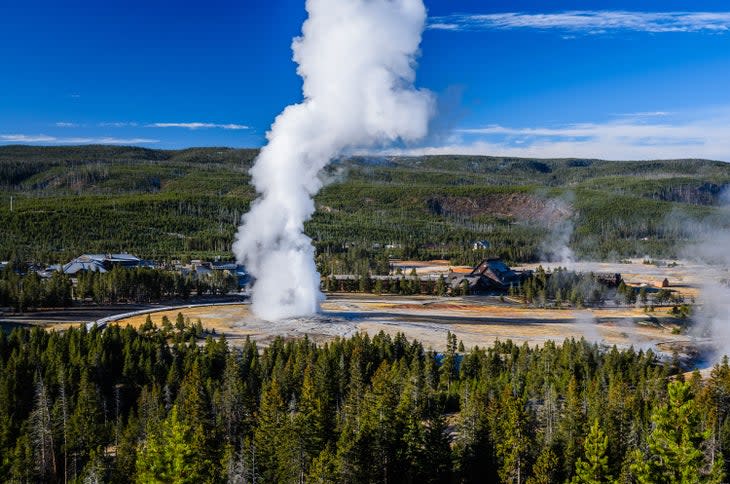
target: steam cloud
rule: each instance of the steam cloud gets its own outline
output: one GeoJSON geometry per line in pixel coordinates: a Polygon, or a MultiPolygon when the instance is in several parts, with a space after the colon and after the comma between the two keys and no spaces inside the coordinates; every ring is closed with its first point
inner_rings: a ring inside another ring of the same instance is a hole
{"type": "Polygon", "coordinates": [[[730,245],[730,192],[726,189],[719,199],[721,205],[715,219],[704,227],[694,229],[698,242],[689,246],[685,251],[689,257],[704,263],[711,264],[716,273],[715,277],[706,277],[700,286],[699,305],[696,319],[699,324],[699,329],[702,334],[711,338],[711,344],[714,348],[713,362],[717,362],[723,355],[730,355],[730,271],[730,255],[727,249],[730,245]]]}
{"type": "Polygon", "coordinates": [[[570,240],[574,230],[574,226],[571,220],[563,220],[554,224],[551,228],[550,235],[542,245],[541,249],[545,258],[550,262],[557,262],[566,267],[572,268],[576,260],[574,252],[570,247],[570,240]]]}
{"type": "Polygon", "coordinates": [[[349,149],[383,144],[400,140],[407,142],[425,137],[433,105],[431,93],[414,88],[415,62],[426,18],[426,10],[421,0],[307,0],[306,8],[309,15],[302,27],[302,36],[294,39],[292,46],[298,74],[303,78],[303,102],[287,107],[276,119],[267,135],[268,144],[263,148],[251,171],[252,181],[259,195],[242,219],[233,248],[238,261],[245,264],[256,280],[252,300],[252,310],[261,318],[272,320],[315,314],[323,297],[320,291],[320,278],[314,262],[314,249],[310,238],[303,233],[304,223],[316,210],[312,198],[322,186],[318,173],[333,159],[349,149]]]}
{"type": "Polygon", "coordinates": [[[572,219],[573,212],[571,206],[575,195],[571,192],[564,195],[563,199],[560,198],[548,199],[543,210],[539,217],[542,220],[547,220],[547,227],[550,231],[549,235],[543,242],[541,246],[542,255],[548,262],[557,262],[566,267],[573,267],[576,260],[574,252],[570,247],[570,243],[574,230],[574,225],[572,219]]]}
{"type": "Polygon", "coordinates": [[[593,315],[590,311],[577,311],[575,314],[575,323],[572,328],[576,331],[588,341],[594,343],[600,343],[603,341],[597,326],[597,322],[593,315]]]}

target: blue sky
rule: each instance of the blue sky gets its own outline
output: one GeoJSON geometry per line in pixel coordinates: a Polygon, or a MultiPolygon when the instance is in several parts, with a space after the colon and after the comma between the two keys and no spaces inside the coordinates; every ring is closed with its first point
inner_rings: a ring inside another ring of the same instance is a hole
{"type": "MultiPolygon", "coordinates": [[[[630,159],[697,157],[730,160],[730,8],[725,1],[653,1],[611,2],[426,0],[430,25],[424,33],[416,84],[435,92],[440,102],[430,137],[423,142],[393,151],[410,153],[470,153],[542,157],[567,156],[630,159]]],[[[170,148],[193,146],[260,146],[274,117],[287,105],[301,100],[301,83],[291,59],[290,44],[306,15],[303,0],[177,2],[152,0],[119,2],[30,0],[0,7],[0,143],[63,144],[111,143],[170,148]]]]}

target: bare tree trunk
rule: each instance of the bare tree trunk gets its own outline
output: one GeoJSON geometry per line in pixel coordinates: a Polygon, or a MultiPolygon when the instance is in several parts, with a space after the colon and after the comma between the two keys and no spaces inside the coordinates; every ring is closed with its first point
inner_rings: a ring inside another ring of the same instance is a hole
{"type": "Polygon", "coordinates": [[[251,447],[252,445],[252,471],[251,480],[252,484],[256,484],[257,480],[256,465],[256,451],[255,444],[252,440],[251,447]]]}
{"type": "Polygon", "coordinates": [[[56,471],[55,452],[53,441],[53,432],[50,408],[50,402],[48,397],[47,390],[39,374],[35,388],[35,407],[31,415],[33,445],[38,460],[37,464],[40,476],[44,480],[55,475],[56,471]]]}
{"type": "Polygon", "coordinates": [[[64,457],[64,484],[67,484],[68,480],[68,475],[67,434],[68,409],[65,385],[65,378],[63,372],[61,370],[59,381],[60,386],[59,393],[59,397],[61,402],[62,422],[63,439],[64,457]]]}
{"type": "Polygon", "coordinates": [[[115,449],[118,449],[119,441],[120,416],[120,392],[119,387],[117,384],[114,389],[115,409],[115,449]]]}

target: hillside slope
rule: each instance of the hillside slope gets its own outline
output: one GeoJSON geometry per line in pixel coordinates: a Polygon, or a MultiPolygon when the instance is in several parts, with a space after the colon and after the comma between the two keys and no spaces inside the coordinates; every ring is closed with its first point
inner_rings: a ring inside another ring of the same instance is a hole
{"type": "MultiPolygon", "coordinates": [[[[390,255],[413,257],[449,257],[465,263],[489,253],[515,261],[533,261],[562,244],[569,244],[579,255],[603,258],[635,256],[671,257],[689,236],[687,220],[716,225],[720,222],[717,207],[730,180],[730,164],[704,160],[682,160],[627,162],[569,159],[523,159],[471,156],[429,156],[417,157],[352,158],[336,162],[322,175],[327,185],[317,197],[317,212],[306,228],[320,252],[320,266],[339,264],[350,270],[362,269],[362,264],[375,265],[387,246],[390,255]],[[491,245],[489,251],[472,251],[472,242],[486,239],[491,245]]],[[[153,258],[228,256],[237,223],[254,196],[247,172],[258,151],[253,149],[205,148],[166,150],[105,146],[59,147],[0,146],[0,258],[48,261],[64,260],[81,252],[127,251],[153,258]]]]}

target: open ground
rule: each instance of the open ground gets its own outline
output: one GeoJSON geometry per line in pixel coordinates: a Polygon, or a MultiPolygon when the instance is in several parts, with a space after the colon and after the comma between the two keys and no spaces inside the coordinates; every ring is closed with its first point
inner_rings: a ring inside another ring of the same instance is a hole
{"type": "MultiPolygon", "coordinates": [[[[690,360],[700,354],[698,341],[686,334],[686,322],[672,317],[666,308],[657,308],[648,314],[643,308],[611,306],[586,309],[539,309],[527,307],[509,297],[487,296],[445,297],[349,294],[329,294],[318,316],[277,321],[268,321],[257,318],[245,304],[212,305],[188,307],[190,303],[163,307],[122,305],[100,308],[83,308],[51,312],[31,313],[6,321],[14,324],[35,321],[43,326],[61,330],[73,324],[88,323],[103,317],[111,319],[115,324],[139,326],[150,315],[155,324],[160,325],[163,315],[173,320],[180,313],[194,321],[200,319],[204,326],[227,338],[234,345],[249,337],[264,346],[276,337],[293,338],[306,336],[315,341],[322,342],[363,332],[373,335],[381,331],[394,335],[399,332],[437,351],[445,348],[447,332],[453,332],[466,348],[490,346],[495,340],[512,340],[519,343],[542,344],[549,340],[560,342],[567,338],[584,338],[601,344],[652,350],[669,356],[676,350],[690,360]],[[128,314],[141,310],[145,313],[128,314]]],[[[659,287],[665,278],[670,281],[670,288],[690,300],[696,298],[702,285],[727,276],[725,269],[682,261],[655,265],[636,260],[624,263],[607,263],[585,262],[571,264],[569,268],[581,272],[619,272],[628,284],[659,287]]],[[[465,268],[450,267],[447,261],[436,261],[430,264],[401,261],[402,268],[415,267],[419,274],[436,274],[465,268]]],[[[546,269],[564,265],[542,263],[546,269]]],[[[534,270],[539,264],[523,267],[534,270]]]]}
{"type": "MultiPolygon", "coordinates": [[[[206,328],[213,329],[234,344],[248,337],[265,346],[275,337],[293,338],[306,336],[315,341],[322,342],[363,332],[373,335],[381,331],[391,334],[404,333],[407,338],[419,340],[428,348],[443,350],[447,333],[452,331],[467,349],[476,346],[487,347],[497,340],[510,340],[532,344],[542,344],[549,340],[560,342],[567,338],[584,338],[604,344],[666,351],[667,344],[687,342],[688,336],[671,331],[676,326],[661,324],[665,312],[657,312],[651,320],[641,309],[627,308],[584,310],[554,310],[525,308],[518,304],[495,297],[474,296],[453,298],[448,297],[400,296],[353,294],[332,294],[322,306],[322,313],[318,316],[277,321],[265,321],[253,315],[247,304],[209,307],[183,308],[154,313],[150,318],[159,326],[163,315],[173,320],[180,313],[194,321],[199,318],[206,328]]],[[[116,324],[139,326],[148,318],[146,314],[120,319],[116,324]]]]}

